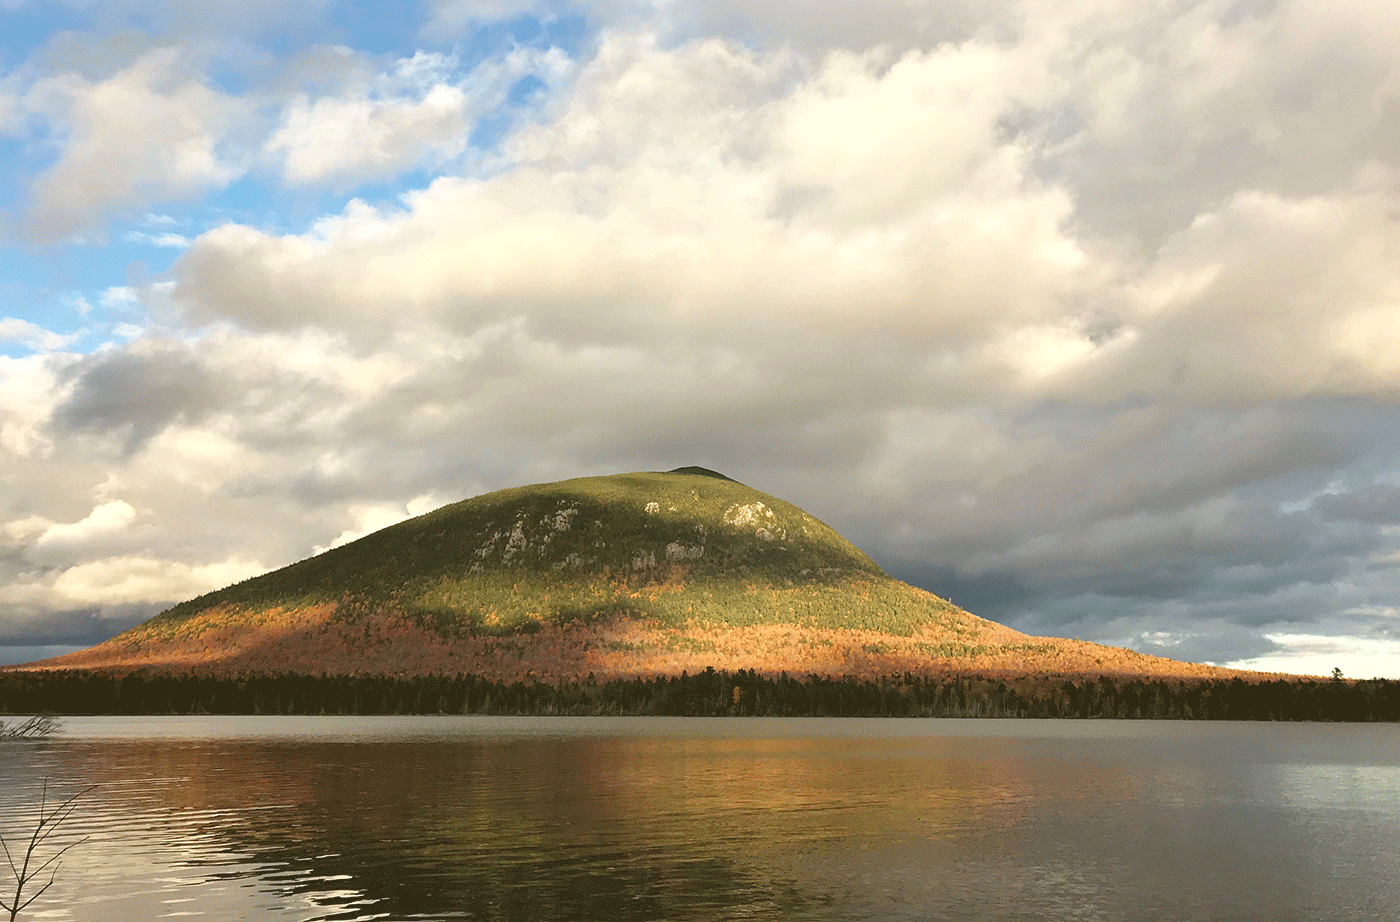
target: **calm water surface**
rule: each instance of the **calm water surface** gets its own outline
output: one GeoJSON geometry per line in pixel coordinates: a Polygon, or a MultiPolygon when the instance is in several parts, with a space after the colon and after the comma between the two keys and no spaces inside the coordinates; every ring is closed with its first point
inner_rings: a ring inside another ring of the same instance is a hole
{"type": "Polygon", "coordinates": [[[763,920],[1400,920],[1400,727],[1229,723],[531,718],[67,718],[64,735],[42,743],[0,746],[0,832],[22,833],[45,777],[61,793],[97,784],[81,801],[70,828],[91,838],[68,854],[54,887],[21,918],[118,922],[175,917],[216,919],[763,920]]]}

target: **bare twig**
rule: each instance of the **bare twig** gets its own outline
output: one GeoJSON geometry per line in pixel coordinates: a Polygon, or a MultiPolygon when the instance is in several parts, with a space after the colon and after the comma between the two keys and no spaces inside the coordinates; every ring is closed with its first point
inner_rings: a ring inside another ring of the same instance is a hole
{"type": "Polygon", "coordinates": [[[42,714],[30,717],[15,725],[11,725],[0,720],[0,741],[11,740],[24,740],[45,738],[56,733],[60,730],[60,724],[56,717],[50,714],[42,714]]]}
{"type": "Polygon", "coordinates": [[[88,840],[86,836],[59,849],[45,860],[40,861],[40,850],[58,831],[60,826],[72,815],[79,797],[91,791],[96,785],[87,787],[50,809],[48,799],[48,783],[45,779],[41,794],[38,822],[33,831],[20,861],[15,860],[18,848],[13,853],[1,834],[0,845],[15,881],[14,895],[8,902],[0,897],[0,908],[8,912],[10,922],[15,922],[20,912],[28,907],[53,885],[63,856],[72,848],[88,840]],[[26,889],[40,880],[47,871],[48,880],[26,896],[26,889]]]}

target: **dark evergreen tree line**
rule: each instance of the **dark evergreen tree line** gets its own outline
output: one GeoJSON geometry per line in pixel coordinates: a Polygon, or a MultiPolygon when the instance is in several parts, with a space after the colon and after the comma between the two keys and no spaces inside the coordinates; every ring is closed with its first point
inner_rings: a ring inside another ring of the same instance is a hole
{"type": "Polygon", "coordinates": [[[228,678],[136,672],[125,675],[64,671],[0,673],[0,713],[30,713],[134,715],[151,714],[415,714],[970,717],[1384,721],[1400,721],[1400,682],[1379,679],[1364,681],[1123,680],[1107,677],[1074,681],[1038,679],[1001,680],[974,676],[926,677],[911,675],[883,679],[764,677],[752,671],[727,672],[710,669],[694,675],[640,680],[506,683],[469,675],[404,677],[265,674],[228,678]]]}

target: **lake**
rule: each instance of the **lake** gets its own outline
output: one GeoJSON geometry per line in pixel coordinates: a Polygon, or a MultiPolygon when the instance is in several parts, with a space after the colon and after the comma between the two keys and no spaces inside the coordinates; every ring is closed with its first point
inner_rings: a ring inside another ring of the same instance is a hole
{"type": "Polygon", "coordinates": [[[68,853],[53,888],[20,919],[120,921],[183,917],[234,919],[697,920],[1383,920],[1400,919],[1400,725],[971,720],[412,717],[66,717],[63,735],[42,742],[0,745],[0,828],[12,845],[33,813],[43,778],[61,795],[92,785],[64,831],[91,837],[68,853]]]}

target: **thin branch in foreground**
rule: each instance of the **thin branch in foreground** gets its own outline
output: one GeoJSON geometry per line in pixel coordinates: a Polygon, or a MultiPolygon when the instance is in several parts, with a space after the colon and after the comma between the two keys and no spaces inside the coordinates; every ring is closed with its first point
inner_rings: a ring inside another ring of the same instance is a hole
{"type": "Polygon", "coordinates": [[[60,722],[51,714],[40,714],[28,718],[20,723],[12,725],[0,720],[0,741],[13,740],[28,740],[45,738],[60,731],[60,722]]]}
{"type": "Polygon", "coordinates": [[[14,896],[8,900],[0,897],[0,910],[8,912],[10,922],[15,922],[20,912],[32,904],[54,884],[63,857],[70,849],[89,840],[87,836],[63,846],[46,859],[41,861],[40,850],[59,830],[63,823],[69,819],[76,808],[76,800],[97,786],[91,785],[50,809],[48,798],[48,782],[45,778],[41,794],[38,822],[30,836],[21,858],[17,861],[18,843],[13,853],[4,837],[0,834],[0,846],[15,882],[14,896]],[[48,880],[35,890],[31,887],[47,874],[48,880]],[[32,890],[26,897],[26,888],[32,890]]]}

